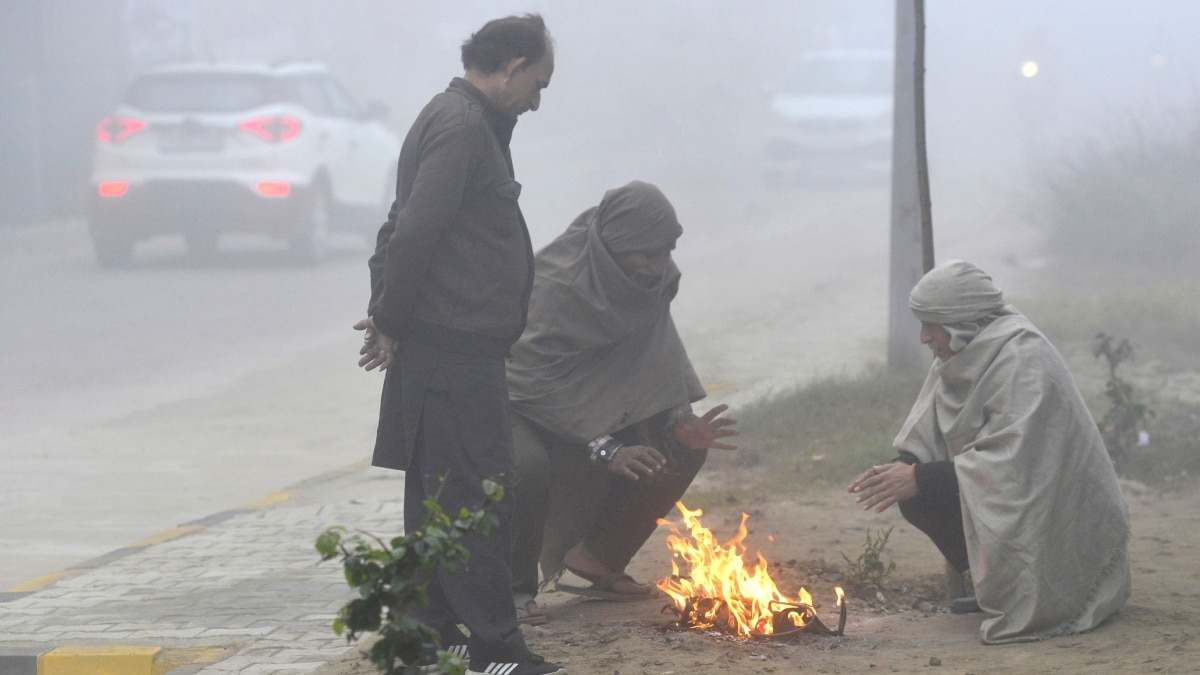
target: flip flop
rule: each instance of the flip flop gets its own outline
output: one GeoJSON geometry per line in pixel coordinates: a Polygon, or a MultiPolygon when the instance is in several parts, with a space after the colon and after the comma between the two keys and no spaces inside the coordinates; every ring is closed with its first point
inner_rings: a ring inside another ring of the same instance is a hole
{"type": "Polygon", "coordinates": [[[556,582],[555,590],[591,598],[619,602],[639,601],[654,598],[657,594],[652,586],[650,591],[639,593],[621,593],[612,589],[613,585],[619,581],[626,580],[636,583],[629,575],[622,572],[612,572],[598,579],[593,580],[589,577],[573,572],[572,573],[593,583],[589,586],[580,586],[556,582]]]}

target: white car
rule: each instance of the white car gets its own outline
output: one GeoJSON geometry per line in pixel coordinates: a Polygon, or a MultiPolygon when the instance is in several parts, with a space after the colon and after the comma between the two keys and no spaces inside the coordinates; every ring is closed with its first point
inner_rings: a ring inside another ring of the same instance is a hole
{"type": "Polygon", "coordinates": [[[768,173],[781,177],[793,173],[808,175],[835,175],[879,173],[890,170],[893,117],[893,54],[887,51],[861,50],[829,50],[801,55],[786,71],[782,86],[770,98],[771,124],[765,150],[768,173]]]}
{"type": "Polygon", "coordinates": [[[143,74],[133,82],[116,110],[97,125],[89,207],[89,227],[98,260],[104,268],[128,265],[136,242],[161,234],[182,234],[192,255],[211,255],[222,232],[258,232],[288,241],[298,260],[315,263],[324,256],[329,231],[336,228],[374,234],[392,202],[400,140],[381,124],[387,110],[377,102],[361,108],[324,67],[313,63],[281,66],[189,64],[164,67],[143,74]]]}

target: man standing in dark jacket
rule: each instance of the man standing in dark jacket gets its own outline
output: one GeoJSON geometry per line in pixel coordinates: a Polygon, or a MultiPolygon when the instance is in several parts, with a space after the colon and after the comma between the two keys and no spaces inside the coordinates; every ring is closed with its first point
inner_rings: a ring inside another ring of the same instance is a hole
{"type": "MultiPolygon", "coordinates": [[[[524,15],[490,21],[461,47],[465,74],[425,106],[405,139],[399,161],[396,198],[370,261],[372,292],[367,318],[354,326],[365,334],[360,366],[387,369],[373,465],[405,471],[405,529],[412,532],[424,525],[424,501],[434,497],[448,514],[484,504],[483,479],[511,474],[513,461],[510,412],[505,377],[505,357],[525,327],[533,275],[532,246],[518,203],[520,184],[516,182],[508,144],[518,115],[539,107],[541,90],[548,86],[554,67],[553,46],[540,15],[524,15]]],[[[428,578],[428,607],[417,610],[416,618],[440,632],[443,649],[469,657],[470,673],[504,673],[508,675],[548,675],[567,672],[529,652],[518,626],[510,592],[510,499],[496,506],[501,525],[494,537],[473,536],[467,543],[469,563],[453,573],[440,570],[428,578]],[[470,630],[469,640],[457,626],[460,622],[470,630]]]]}

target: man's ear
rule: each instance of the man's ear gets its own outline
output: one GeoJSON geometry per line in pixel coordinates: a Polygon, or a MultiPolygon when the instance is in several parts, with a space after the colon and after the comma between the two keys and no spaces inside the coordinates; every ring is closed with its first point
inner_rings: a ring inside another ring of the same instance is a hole
{"type": "Polygon", "coordinates": [[[524,67],[527,63],[529,57],[519,57],[510,60],[504,67],[506,78],[510,78],[514,73],[524,67]]]}

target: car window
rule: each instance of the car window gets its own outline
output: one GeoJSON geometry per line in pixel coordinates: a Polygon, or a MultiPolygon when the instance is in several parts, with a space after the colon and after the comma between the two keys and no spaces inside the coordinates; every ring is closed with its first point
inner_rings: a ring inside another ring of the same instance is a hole
{"type": "Polygon", "coordinates": [[[358,118],[362,116],[358,105],[344,88],[339,84],[331,79],[325,79],[324,83],[326,94],[330,102],[332,108],[333,114],[340,117],[353,118],[358,118]]]}
{"type": "Polygon", "coordinates": [[[126,101],[131,105],[149,112],[199,112],[212,113],[237,112],[272,103],[279,99],[279,94],[270,77],[246,74],[210,73],[174,73],[142,77],[133,84],[127,94],[126,101]]]}
{"type": "Polygon", "coordinates": [[[312,77],[292,78],[292,84],[299,102],[315,114],[321,116],[329,116],[331,112],[331,107],[320,80],[312,77]]]}

